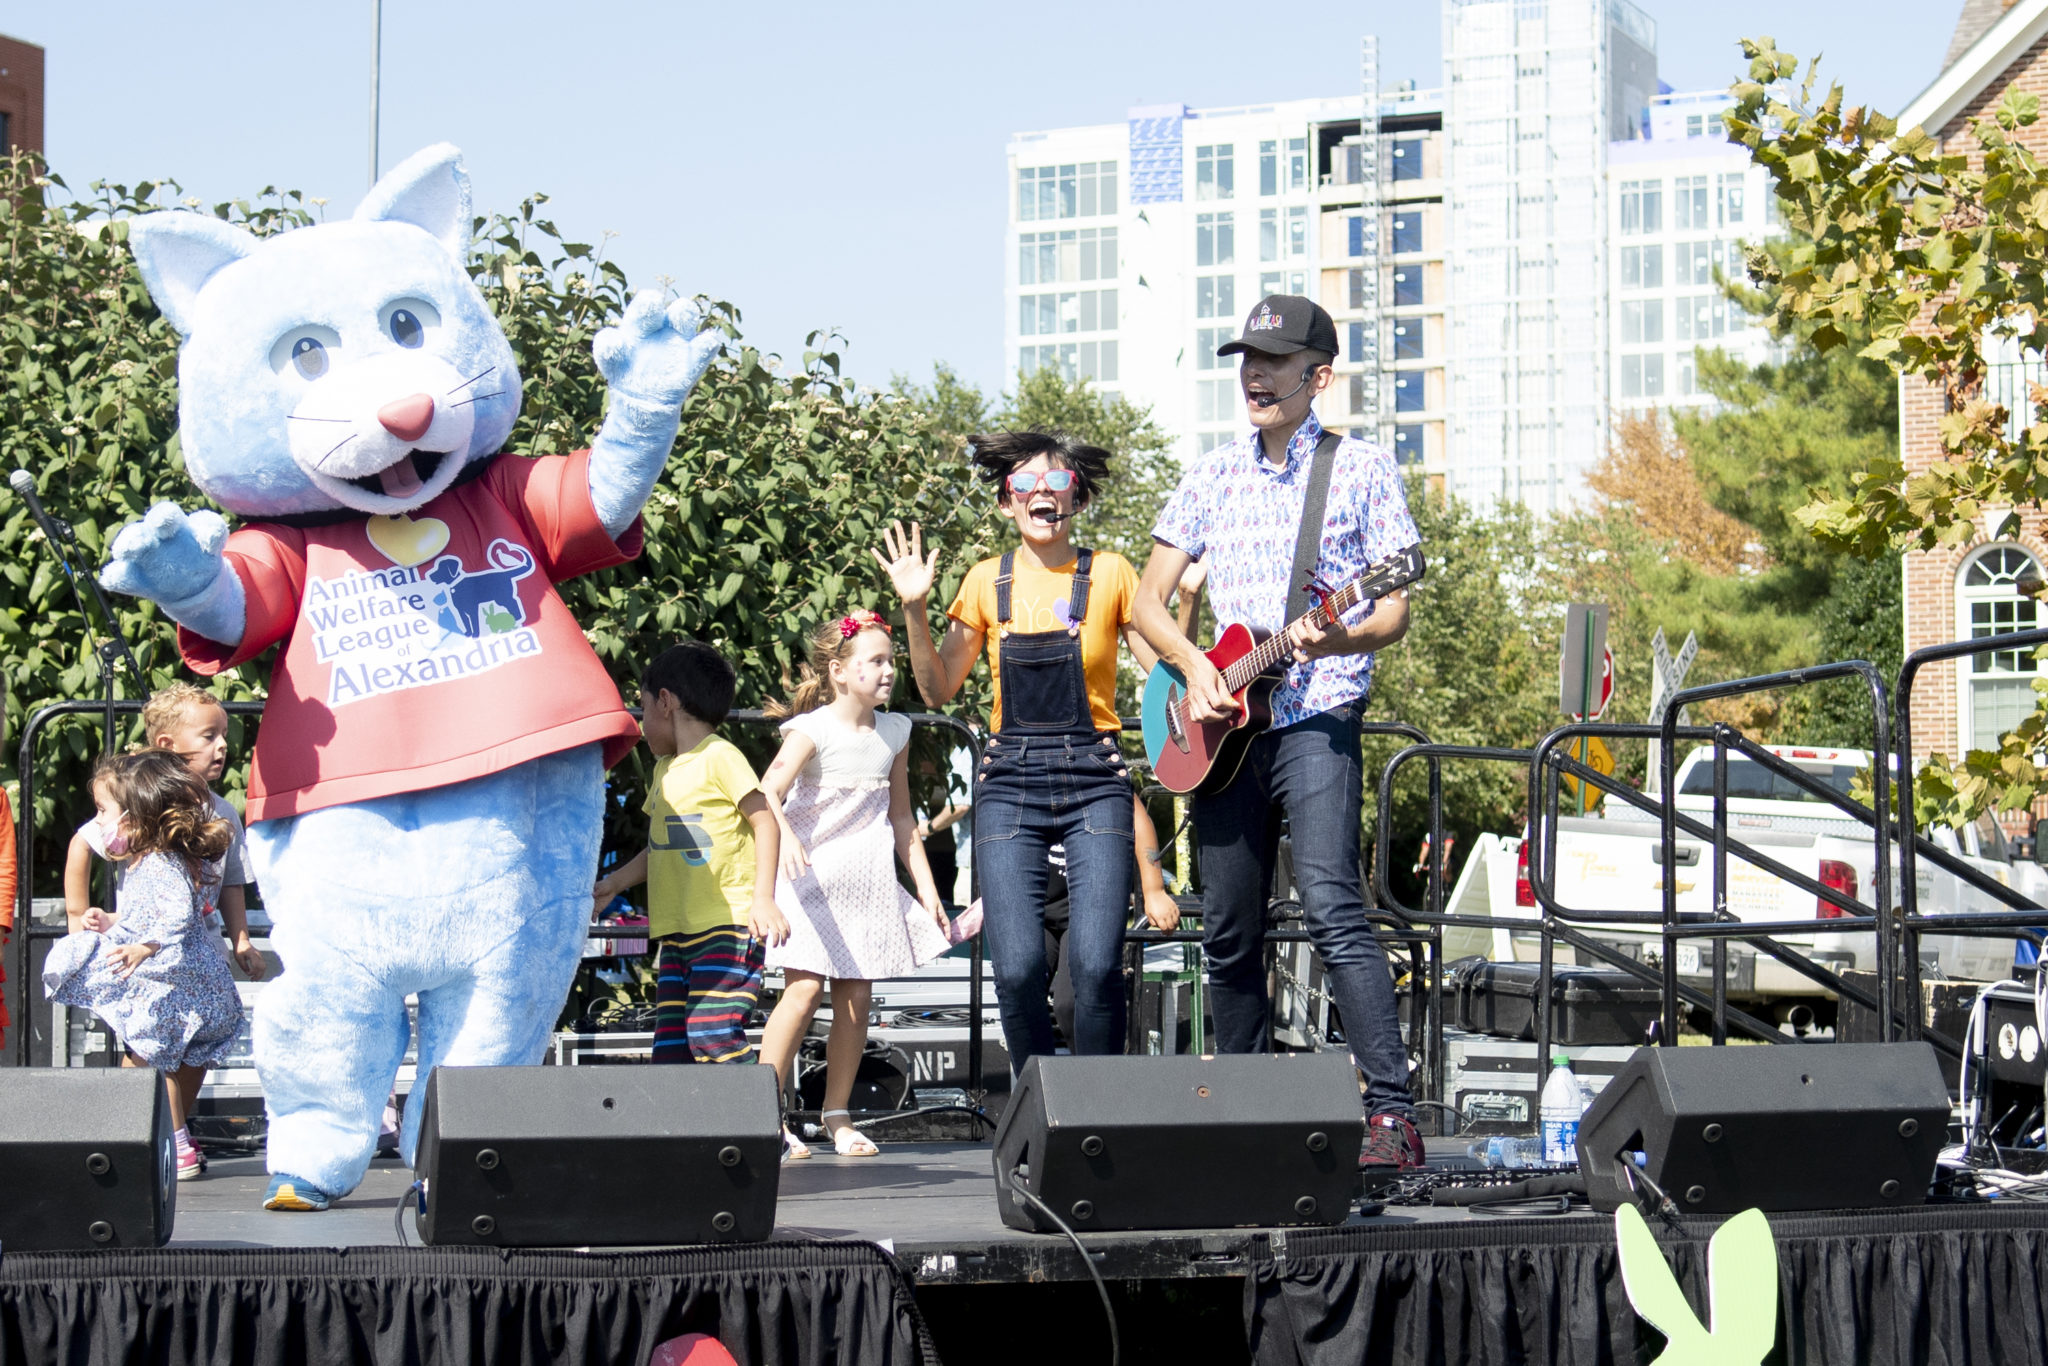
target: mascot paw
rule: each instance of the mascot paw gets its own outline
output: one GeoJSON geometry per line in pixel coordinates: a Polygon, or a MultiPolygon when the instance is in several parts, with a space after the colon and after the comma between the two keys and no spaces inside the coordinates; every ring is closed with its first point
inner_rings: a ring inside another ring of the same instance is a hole
{"type": "Polygon", "coordinates": [[[328,1194],[304,1179],[278,1172],[272,1176],[263,1201],[263,1208],[270,1211],[309,1212],[325,1211],[329,1206],[331,1200],[328,1194]]]}
{"type": "Polygon", "coordinates": [[[123,527],[112,540],[112,558],[101,573],[104,585],[119,592],[164,603],[188,602],[199,597],[214,584],[225,562],[221,553],[229,532],[223,519],[209,509],[187,514],[172,503],[159,503],[140,520],[123,527]]]}
{"type": "Polygon", "coordinates": [[[704,315],[693,300],[680,299],[664,308],[659,293],[644,290],[633,297],[619,324],[602,330],[594,340],[593,352],[600,371],[610,388],[642,401],[677,409],[725,344],[720,330],[704,327],[704,315]]]}

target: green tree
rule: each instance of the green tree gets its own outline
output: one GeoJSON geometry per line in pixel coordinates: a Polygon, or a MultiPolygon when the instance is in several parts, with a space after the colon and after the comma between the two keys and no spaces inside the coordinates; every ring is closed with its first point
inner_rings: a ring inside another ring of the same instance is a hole
{"type": "Polygon", "coordinates": [[[1875,460],[1895,458],[1897,447],[1897,384],[1885,367],[1839,348],[1823,353],[1797,337],[1781,339],[1789,353],[1784,362],[1748,367],[1721,350],[1700,350],[1697,363],[1701,387],[1717,401],[1712,408],[1673,414],[1674,432],[1690,457],[1709,502],[1751,527],[1769,562],[1756,576],[1756,596],[1791,610],[1807,610],[1828,596],[1844,552],[1818,542],[1796,513],[1809,502],[1812,487],[1837,485],[1875,460]]]}
{"type": "MultiPolygon", "coordinates": [[[[68,520],[88,558],[103,558],[111,533],[161,499],[193,501],[176,438],[176,335],[157,313],[125,248],[126,217],[180,203],[175,184],[95,185],[79,198],[32,156],[17,153],[0,164],[0,464],[36,473],[40,496],[54,514],[68,520]]],[[[87,641],[102,634],[99,621],[80,615],[61,569],[21,500],[8,492],[0,503],[0,669],[8,717],[20,718],[50,700],[96,696],[99,674],[87,641]]],[[[44,767],[33,814],[41,832],[35,855],[44,871],[55,869],[60,802],[76,807],[101,740],[90,717],[57,721],[43,739],[44,767]]],[[[116,597],[111,605],[153,688],[176,678],[179,668],[168,625],[152,604],[116,597]]],[[[262,236],[308,224],[314,206],[298,194],[266,189],[256,197],[210,205],[210,212],[262,236]]],[[[217,689],[230,701],[258,695],[240,678],[227,678],[217,689]]],[[[17,812],[23,815],[11,749],[0,762],[17,812]]],[[[120,695],[133,696],[132,682],[123,677],[120,695]]],[[[249,736],[237,725],[237,747],[249,736]]]]}
{"type": "Polygon", "coordinates": [[[934,365],[933,380],[929,386],[920,386],[901,373],[892,377],[891,388],[927,413],[936,429],[962,445],[973,435],[985,429],[989,421],[989,400],[978,387],[962,379],[950,365],[939,361],[934,365]]]}
{"type": "MultiPolygon", "coordinates": [[[[1427,576],[1410,593],[1410,629],[1400,644],[1378,653],[1367,721],[1414,725],[1439,744],[1526,746],[1557,724],[1555,639],[1557,610],[1548,575],[1530,571],[1548,562],[1545,528],[1518,504],[1488,515],[1446,494],[1432,493],[1416,478],[1407,494],[1429,563],[1427,576]]],[[[1478,833],[1519,831],[1525,818],[1527,766],[1456,761],[1442,767],[1446,830],[1469,852],[1478,833]]],[[[1407,904],[1418,905],[1419,883],[1411,871],[1428,826],[1426,766],[1411,763],[1398,775],[1390,812],[1378,811],[1376,777],[1408,739],[1369,737],[1364,748],[1367,827],[1383,818],[1391,821],[1392,885],[1407,904]]]]}
{"type": "MultiPolygon", "coordinates": [[[[1868,562],[1816,538],[1800,515],[1817,487],[1839,486],[1875,462],[1897,459],[1899,391],[1885,364],[1859,355],[1851,344],[1822,351],[1799,330],[1777,337],[1785,359],[1749,368],[1722,351],[1703,349],[1697,354],[1701,387],[1716,399],[1714,407],[1674,415],[1673,424],[1711,503],[1748,526],[1763,554],[1739,587],[1745,614],[1783,624],[1782,650],[1754,661],[1758,670],[1864,658],[1894,678],[1902,655],[1900,567],[1892,558],[1868,562]]],[[[1758,701],[1771,709],[1762,738],[1778,742],[1867,747],[1872,737],[1869,692],[1859,680],[1839,678],[1758,701]]],[[[1757,316],[1776,321],[1776,282],[1757,289],[1726,281],[1730,300],[1757,316]]],[[[1769,247],[1770,260],[1787,260],[1799,249],[1795,239],[1780,239],[1769,247]]],[[[1759,720],[1756,704],[1717,719],[1759,720]]]]}
{"type": "MultiPolygon", "coordinates": [[[[702,637],[724,649],[740,671],[740,705],[750,707],[778,694],[811,625],[857,606],[883,605],[886,591],[867,553],[890,517],[917,517],[957,571],[990,549],[986,516],[958,497],[965,470],[940,421],[900,395],[860,388],[842,376],[830,338],[820,336],[793,367],[745,345],[736,308],[710,305],[730,343],[689,400],[673,454],[645,510],[646,550],[634,564],[562,584],[562,594],[627,696],[636,691],[640,664],[678,636],[702,637]]],[[[176,199],[176,187],[97,185],[81,198],[19,156],[0,177],[0,462],[37,471],[46,504],[73,523],[89,556],[103,559],[107,535],[160,499],[192,507],[205,501],[184,479],[176,441],[176,337],[152,305],[125,248],[127,218],[176,199]]],[[[562,241],[536,195],[513,213],[478,220],[471,270],[514,346],[524,383],[522,416],[508,447],[525,455],[586,445],[601,422],[605,393],[589,350],[596,331],[617,317],[630,291],[625,275],[591,246],[562,241]]],[[[24,507],[10,497],[0,510],[0,666],[12,715],[96,689],[85,629],[24,507]]],[[[61,725],[41,751],[36,804],[39,867],[54,871],[62,815],[74,813],[98,739],[87,719],[61,725]]],[[[149,603],[115,602],[154,688],[181,673],[168,623],[149,603]]],[[[212,205],[211,212],[261,233],[295,230],[311,221],[311,201],[267,190],[254,200],[212,205]]],[[[636,840],[643,756],[616,772],[614,849],[636,840]]],[[[269,663],[261,659],[215,686],[228,698],[260,697],[269,663]]],[[[741,732],[734,737],[758,754],[768,737],[741,732]]],[[[254,733],[245,727],[233,742],[242,757],[254,733]]]]}
{"type": "MultiPolygon", "coordinates": [[[[1909,476],[1896,452],[1871,458],[1843,484],[1816,488],[1799,516],[1823,545],[1870,558],[1970,541],[1985,508],[2039,508],[2048,494],[2048,421],[2039,387],[2013,412],[1986,385],[2001,350],[2048,350],[2048,174],[2016,135],[2039,119],[2039,96],[2013,85],[1986,116],[1969,119],[1966,149],[1947,153],[1923,128],[1900,129],[1894,120],[1847,102],[1838,82],[1816,101],[1817,63],[1794,91],[1800,60],[1765,38],[1743,41],[1750,74],[1732,88],[1739,102],[1727,120],[1730,133],[1772,177],[1778,208],[1795,235],[1784,257],[1751,251],[1749,273],[1769,288],[1775,331],[1809,337],[1823,353],[1859,343],[1858,355],[1938,386],[1947,409],[1937,428],[1948,456],[1909,476]]],[[[1964,823],[1990,806],[2019,811],[2048,788],[2048,773],[2032,760],[2048,741],[2048,714],[2037,709],[1992,751],[1971,751],[1957,764],[1937,754],[1916,783],[1917,819],[1964,823]]],[[[2018,514],[2007,513],[1995,534],[2013,534],[2018,514]]]]}
{"type": "MultiPolygon", "coordinates": [[[[1903,660],[1903,577],[1898,562],[1892,559],[1866,560],[1845,556],[1833,574],[1828,593],[1811,612],[1813,655],[1819,661],[1862,659],[1871,662],[1888,684],[1895,680],[1903,660]]],[[[1780,742],[1868,748],[1872,738],[1872,711],[1868,689],[1860,680],[1842,679],[1813,686],[1811,707],[1803,711],[1779,738],[1780,742]]]]}

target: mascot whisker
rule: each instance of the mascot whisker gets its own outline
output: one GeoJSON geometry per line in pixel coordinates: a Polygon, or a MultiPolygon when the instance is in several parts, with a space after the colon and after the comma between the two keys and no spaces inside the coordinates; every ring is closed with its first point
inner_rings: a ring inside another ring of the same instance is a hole
{"type": "MultiPolygon", "coordinates": [[[[259,996],[253,1036],[269,1114],[267,1208],[319,1210],[360,1183],[376,1145],[381,1111],[410,1037],[405,998],[418,996],[418,1068],[537,1063],[582,951],[599,851],[605,770],[632,749],[638,728],[553,584],[631,560],[641,549],[640,511],[672,448],[683,402],[722,344],[691,304],[640,293],[593,347],[608,390],[607,416],[589,451],[531,459],[502,452],[518,413],[521,383],[509,343],[463,267],[471,230],[471,190],[455,147],[426,148],[380,179],[352,218],[260,239],[215,218],[174,210],[134,218],[128,239],[152,297],[180,334],[180,436],[186,467],[197,486],[241,521],[232,534],[219,514],[159,504],[114,537],[107,585],[157,602],[177,624],[181,656],[202,676],[235,668],[280,642],[248,787],[249,843],[284,973],[259,996]]],[[[421,1107],[410,1106],[400,1149],[413,1158],[421,1107]]]]}

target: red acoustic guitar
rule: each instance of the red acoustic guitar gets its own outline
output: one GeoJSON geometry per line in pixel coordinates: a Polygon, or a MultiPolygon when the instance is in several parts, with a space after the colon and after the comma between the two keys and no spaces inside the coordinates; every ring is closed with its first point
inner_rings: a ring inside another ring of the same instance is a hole
{"type": "MultiPolygon", "coordinates": [[[[1237,700],[1240,710],[1222,721],[1194,721],[1188,714],[1184,676],[1162,659],[1149,675],[1141,706],[1143,740],[1155,775],[1163,786],[1176,793],[1213,792],[1227,785],[1236,775],[1251,741],[1271,725],[1270,696],[1291,656],[1286,631],[1267,635],[1233,622],[1205,655],[1223,675],[1225,689],[1237,700]]],[[[1418,544],[1406,548],[1378,562],[1341,589],[1323,596],[1316,607],[1299,619],[1324,630],[1355,605],[1382,597],[1423,578],[1426,564],[1418,544]]]]}

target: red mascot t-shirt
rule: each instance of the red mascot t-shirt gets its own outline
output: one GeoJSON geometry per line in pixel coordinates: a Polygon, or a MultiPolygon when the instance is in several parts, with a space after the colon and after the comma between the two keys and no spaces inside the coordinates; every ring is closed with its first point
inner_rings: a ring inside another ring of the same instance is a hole
{"type": "Polygon", "coordinates": [[[629,753],[640,734],[617,689],[553,587],[554,582],[629,561],[642,549],[640,522],[614,542],[590,502],[586,452],[533,459],[501,453],[485,469],[408,516],[359,518],[310,528],[256,522],[233,532],[223,552],[246,590],[247,622],[240,644],[231,648],[179,628],[180,651],[192,670],[207,677],[246,661],[289,636],[273,674],[250,774],[246,816],[251,822],[465,781],[587,743],[601,742],[607,767],[629,753]]]}

